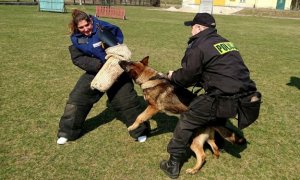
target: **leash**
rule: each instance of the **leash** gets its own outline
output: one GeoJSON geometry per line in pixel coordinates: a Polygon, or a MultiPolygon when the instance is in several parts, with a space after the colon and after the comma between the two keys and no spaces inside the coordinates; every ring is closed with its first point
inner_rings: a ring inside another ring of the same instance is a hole
{"type": "Polygon", "coordinates": [[[151,77],[149,80],[163,79],[170,81],[169,80],[167,77],[168,76],[163,73],[158,72],[155,76],[151,77]]]}

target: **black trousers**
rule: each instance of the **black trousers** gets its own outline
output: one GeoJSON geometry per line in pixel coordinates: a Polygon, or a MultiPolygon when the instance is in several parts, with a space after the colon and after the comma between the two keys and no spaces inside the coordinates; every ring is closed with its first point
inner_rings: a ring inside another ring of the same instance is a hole
{"type": "MultiPolygon", "coordinates": [[[[98,102],[104,93],[97,90],[92,90],[90,87],[91,81],[94,79],[95,75],[84,73],[79,79],[69,96],[65,109],[64,113],[60,119],[58,133],[57,137],[65,137],[70,140],[74,140],[78,138],[82,133],[83,127],[84,122],[94,103],[98,102]]],[[[118,112],[121,119],[125,123],[127,127],[131,125],[135,121],[137,117],[142,111],[142,109],[138,100],[138,97],[133,85],[131,78],[129,78],[127,74],[123,73],[118,79],[116,83],[106,92],[110,104],[113,109],[118,112]]],[[[150,129],[149,121],[145,123],[135,130],[130,132],[130,137],[136,138],[142,135],[149,133],[150,129]]]]}
{"type": "Polygon", "coordinates": [[[204,128],[209,125],[225,125],[227,119],[222,119],[216,118],[216,109],[215,98],[209,96],[204,94],[196,97],[189,105],[189,110],[181,115],[180,119],[177,124],[172,138],[169,143],[167,149],[168,153],[174,156],[179,158],[183,158],[188,154],[189,144],[192,140],[192,138],[196,130],[200,128],[204,128]]]}

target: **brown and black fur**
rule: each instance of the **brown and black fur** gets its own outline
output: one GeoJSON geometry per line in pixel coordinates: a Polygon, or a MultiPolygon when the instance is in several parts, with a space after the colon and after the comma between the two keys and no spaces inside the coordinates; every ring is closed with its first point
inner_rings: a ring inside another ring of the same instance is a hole
{"type": "MultiPolygon", "coordinates": [[[[175,88],[165,76],[164,74],[160,73],[152,68],[148,66],[148,61],[149,57],[147,56],[139,62],[127,61],[120,61],[119,63],[122,68],[127,72],[128,72],[135,82],[136,84],[140,85],[143,90],[144,99],[147,101],[148,105],[146,109],[139,115],[134,123],[130,126],[128,128],[129,131],[136,129],[140,124],[149,119],[154,115],[159,112],[169,112],[173,113],[178,114],[182,113],[188,110],[188,105],[196,95],[187,90],[183,88],[175,88]]],[[[232,143],[236,143],[238,144],[246,142],[245,138],[237,136],[236,134],[227,128],[222,126],[216,126],[212,127],[208,127],[203,131],[198,131],[193,139],[192,143],[190,147],[192,151],[196,154],[197,161],[194,167],[186,170],[187,173],[193,174],[197,173],[200,169],[204,162],[206,157],[203,146],[206,141],[212,149],[214,155],[217,159],[220,154],[219,150],[216,144],[214,139],[215,131],[217,131],[223,138],[232,143]]]]}

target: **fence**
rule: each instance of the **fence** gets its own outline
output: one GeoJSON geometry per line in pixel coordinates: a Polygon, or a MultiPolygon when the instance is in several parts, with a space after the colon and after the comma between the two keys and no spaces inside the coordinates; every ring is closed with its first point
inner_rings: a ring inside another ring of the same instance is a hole
{"type": "Polygon", "coordinates": [[[84,4],[89,5],[87,4],[100,5],[105,6],[122,5],[141,6],[152,6],[159,7],[160,5],[160,0],[66,0],[66,3],[69,4],[84,4]]]}
{"type": "Polygon", "coordinates": [[[64,0],[39,0],[39,10],[41,11],[45,11],[62,12],[66,12],[65,4],[64,0]]]}
{"type": "Polygon", "coordinates": [[[124,8],[116,7],[100,6],[96,6],[96,16],[99,17],[105,17],[116,18],[125,20],[126,16],[125,18],[125,10],[124,8]]]}

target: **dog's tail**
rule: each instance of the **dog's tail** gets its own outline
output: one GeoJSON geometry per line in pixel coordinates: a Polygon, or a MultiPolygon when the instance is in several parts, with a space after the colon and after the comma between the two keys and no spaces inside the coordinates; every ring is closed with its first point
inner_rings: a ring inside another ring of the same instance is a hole
{"type": "Polygon", "coordinates": [[[245,138],[239,135],[227,128],[223,126],[216,126],[214,127],[215,131],[216,131],[225,139],[230,142],[234,144],[238,144],[241,145],[246,143],[248,141],[245,138]]]}

